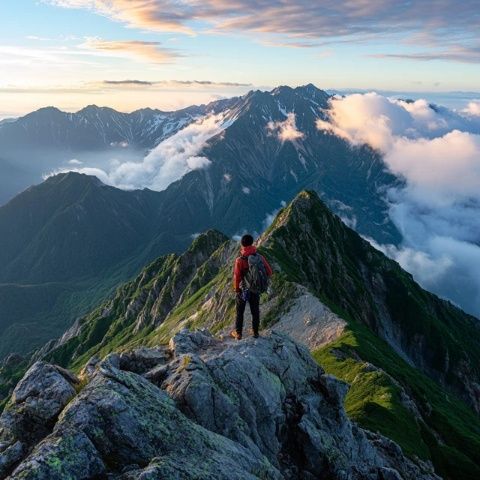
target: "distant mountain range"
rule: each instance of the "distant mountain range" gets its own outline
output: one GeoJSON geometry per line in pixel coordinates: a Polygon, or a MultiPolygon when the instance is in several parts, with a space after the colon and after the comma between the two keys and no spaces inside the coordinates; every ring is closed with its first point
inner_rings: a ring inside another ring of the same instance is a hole
{"type": "Polygon", "coordinates": [[[67,151],[92,151],[117,146],[122,144],[137,148],[151,148],[195,119],[207,113],[219,111],[234,103],[236,98],[220,100],[210,104],[190,107],[176,111],[166,112],[160,110],[147,108],[128,113],[122,113],[110,108],[90,105],[74,113],[66,113],[54,107],[42,108],[18,119],[9,119],[1,123],[0,136],[0,143],[4,149],[13,151],[25,147],[35,147],[57,148],[67,151]]]}
{"type": "Polygon", "coordinates": [[[0,204],[5,202],[17,193],[31,185],[40,182],[43,175],[59,167],[66,167],[69,160],[80,158],[108,159],[114,156],[142,157],[147,151],[197,118],[227,107],[236,99],[219,100],[209,105],[194,106],[176,111],[168,112],[147,108],[130,113],[122,113],[110,108],[90,105],[75,113],[64,112],[54,107],[43,108],[17,119],[6,119],[0,123],[0,204]]]}
{"type": "Polygon", "coordinates": [[[388,218],[384,190],[399,180],[387,173],[381,156],[366,146],[354,149],[343,139],[315,128],[316,119],[325,117],[323,110],[328,108],[329,94],[311,85],[295,88],[279,87],[269,92],[253,91],[242,97],[216,101],[208,105],[196,106],[173,112],[144,109],[128,114],[118,112],[112,109],[89,106],[76,113],[66,113],[52,107],[45,108],[0,126],[0,178],[9,179],[0,184],[0,194],[5,201],[16,191],[39,181],[42,175],[58,168],[74,168],[67,161],[86,158],[84,164],[89,167],[88,158],[94,154],[96,165],[114,157],[140,159],[150,150],[196,119],[212,113],[229,112],[232,124],[220,134],[212,138],[198,155],[205,155],[212,163],[208,170],[191,172],[167,191],[168,203],[172,208],[186,190],[199,201],[189,204],[194,210],[184,223],[201,218],[198,227],[205,226],[205,217],[211,217],[226,232],[248,229],[260,229],[266,215],[279,208],[282,201],[289,201],[301,188],[312,188],[320,192],[331,208],[344,218],[357,223],[358,230],[384,243],[398,243],[400,235],[388,218]],[[304,134],[293,142],[281,140],[267,128],[267,123],[284,122],[289,113],[294,114],[297,129],[304,134]]]}
{"type": "Polygon", "coordinates": [[[58,151],[119,149],[110,145],[125,141],[130,149],[153,147],[167,137],[206,112],[222,112],[231,119],[226,129],[210,139],[199,153],[211,161],[208,168],[189,172],[162,192],[146,190],[125,191],[104,185],[96,178],[74,173],[62,174],[50,178],[40,185],[30,188],[0,208],[0,354],[16,351],[26,351],[55,336],[120,282],[128,279],[147,263],[163,253],[183,250],[196,233],[213,227],[231,236],[247,231],[260,232],[268,225],[268,218],[305,187],[317,191],[330,208],[361,233],[382,243],[398,243],[402,237],[388,218],[388,206],[384,198],[385,189],[400,181],[387,172],[381,156],[368,147],[352,148],[345,140],[315,128],[315,120],[323,117],[329,96],[312,85],[297,88],[280,87],[270,92],[253,91],[243,97],[220,101],[167,114],[149,109],[123,115],[111,109],[88,107],[75,114],[65,113],[53,108],[43,109],[0,127],[0,142],[3,152],[13,151],[19,145],[32,151],[48,148],[58,151]],[[304,133],[293,141],[283,140],[265,126],[270,122],[284,123],[290,113],[294,113],[298,131],[304,133]],[[30,331],[28,338],[20,332],[30,331]]]}

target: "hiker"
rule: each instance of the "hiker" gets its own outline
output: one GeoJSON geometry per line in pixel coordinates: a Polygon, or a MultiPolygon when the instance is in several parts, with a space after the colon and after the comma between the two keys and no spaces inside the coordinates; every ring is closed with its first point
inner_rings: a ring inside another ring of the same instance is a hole
{"type": "Polygon", "coordinates": [[[254,338],[258,338],[259,334],[260,314],[260,295],[267,290],[269,278],[272,274],[272,269],[265,258],[256,251],[256,247],[253,245],[254,241],[251,235],[247,234],[242,236],[241,241],[241,256],[236,259],[234,267],[233,284],[236,295],[236,320],[235,329],[231,332],[231,336],[237,340],[241,340],[243,327],[245,307],[248,301],[252,317],[252,328],[254,338]]]}

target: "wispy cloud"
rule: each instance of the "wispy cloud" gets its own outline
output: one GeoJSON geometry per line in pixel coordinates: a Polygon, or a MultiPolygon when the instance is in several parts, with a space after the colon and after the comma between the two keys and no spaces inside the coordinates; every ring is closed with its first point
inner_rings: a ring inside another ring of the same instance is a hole
{"type": "Polygon", "coordinates": [[[233,82],[218,82],[207,80],[165,80],[155,81],[133,80],[104,80],[103,84],[111,86],[149,86],[170,87],[174,86],[189,87],[223,87],[251,87],[253,84],[233,82]]]}
{"type": "Polygon", "coordinates": [[[267,125],[267,129],[273,134],[277,135],[278,139],[283,143],[287,141],[295,142],[294,141],[302,139],[305,135],[297,129],[296,124],[295,113],[288,113],[286,121],[269,122],[267,125]]]}
{"type": "MultiPolygon", "coordinates": [[[[179,32],[187,34],[194,34],[194,31],[185,24],[194,17],[196,8],[189,1],[180,3],[170,0],[98,0],[94,1],[90,0],[43,0],[43,2],[67,8],[82,8],[94,11],[102,15],[107,16],[130,26],[145,29],[156,31],[173,32],[179,32]]],[[[201,2],[196,5],[201,8],[201,2]]]]}
{"type": "Polygon", "coordinates": [[[292,41],[283,41],[285,42],[270,40],[263,40],[259,43],[267,47],[280,48],[308,49],[317,48],[321,46],[321,44],[312,42],[292,41]]]}
{"type": "Polygon", "coordinates": [[[480,63],[480,46],[472,46],[468,47],[464,46],[457,46],[442,50],[434,49],[428,51],[409,53],[393,53],[373,54],[368,56],[378,58],[386,58],[402,60],[431,61],[450,61],[464,63],[480,63]]]}
{"type": "Polygon", "coordinates": [[[108,56],[114,56],[124,58],[137,58],[155,63],[169,63],[181,55],[175,50],[163,47],[160,42],[133,40],[113,41],[89,37],[84,43],[80,45],[80,48],[100,52],[108,56]]]}
{"type": "Polygon", "coordinates": [[[34,85],[14,86],[0,86],[0,93],[97,93],[109,90],[118,90],[145,89],[158,91],[176,89],[180,90],[197,89],[211,90],[226,89],[244,89],[252,87],[253,84],[233,82],[218,82],[207,80],[157,80],[124,79],[120,80],[105,80],[67,85],[52,85],[38,86],[34,85]]]}
{"type": "Polygon", "coordinates": [[[202,154],[202,149],[212,137],[222,132],[230,123],[232,119],[227,119],[226,112],[216,115],[209,115],[198,119],[162,142],[149,152],[147,156],[140,162],[135,161],[113,162],[108,170],[97,166],[71,167],[56,170],[53,174],[63,171],[76,171],[96,176],[105,183],[126,189],[143,188],[147,187],[156,190],[163,190],[170,184],[177,180],[190,171],[207,169],[212,162],[202,154]]]}
{"type": "Polygon", "coordinates": [[[140,80],[105,80],[104,79],[103,84],[107,85],[120,86],[150,86],[154,85],[155,82],[146,81],[140,80]]]}
{"type": "Polygon", "coordinates": [[[216,31],[251,31],[288,36],[291,41],[294,37],[341,40],[348,36],[355,40],[358,36],[406,34],[410,37],[421,34],[428,39],[471,34],[475,36],[480,27],[477,0],[466,0],[460,3],[454,0],[443,0],[432,7],[431,2],[416,0],[406,3],[395,0],[339,2],[335,0],[299,0],[295,2],[268,0],[261,2],[250,0],[238,0],[234,2],[223,0],[186,1],[163,0],[43,0],[48,3],[64,7],[85,8],[137,28],[161,31],[172,31],[190,34],[195,33],[194,25],[207,23],[216,31]]]}

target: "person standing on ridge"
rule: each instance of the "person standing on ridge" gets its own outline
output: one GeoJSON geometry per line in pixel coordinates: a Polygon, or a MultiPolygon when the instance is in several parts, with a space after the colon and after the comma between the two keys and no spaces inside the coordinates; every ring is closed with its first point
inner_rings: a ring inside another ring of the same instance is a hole
{"type": "Polygon", "coordinates": [[[259,334],[260,316],[260,294],[267,291],[269,279],[273,272],[271,267],[265,258],[256,251],[256,247],[253,245],[254,241],[252,235],[246,234],[241,239],[241,255],[236,260],[234,265],[233,284],[236,295],[236,318],[235,329],[231,332],[231,336],[237,340],[241,340],[244,320],[244,314],[247,302],[249,303],[252,319],[253,337],[258,338],[259,334]]]}

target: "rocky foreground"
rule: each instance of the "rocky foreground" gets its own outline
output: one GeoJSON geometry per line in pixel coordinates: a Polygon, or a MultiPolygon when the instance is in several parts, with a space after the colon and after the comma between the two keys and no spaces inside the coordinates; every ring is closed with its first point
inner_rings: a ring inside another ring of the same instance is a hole
{"type": "Polygon", "coordinates": [[[236,343],[215,339],[206,331],[189,332],[185,330],[175,336],[168,347],[144,348],[121,354],[112,354],[102,361],[93,357],[78,377],[59,367],[42,362],[35,363],[17,386],[7,407],[0,418],[0,478],[48,480],[64,479],[111,479],[134,480],[173,479],[368,479],[377,480],[437,479],[430,464],[406,458],[396,444],[382,436],[362,429],[347,419],[342,402],[349,386],[324,372],[312,359],[307,349],[281,334],[273,333],[257,340],[249,339],[236,343]]]}

